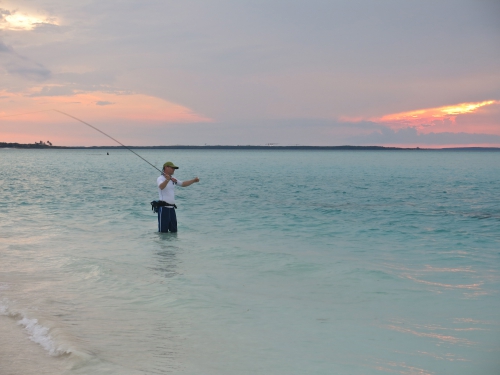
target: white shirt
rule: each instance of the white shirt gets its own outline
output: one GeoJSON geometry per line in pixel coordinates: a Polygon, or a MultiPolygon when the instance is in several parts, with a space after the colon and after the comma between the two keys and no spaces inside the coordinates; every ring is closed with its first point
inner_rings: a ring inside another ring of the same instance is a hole
{"type": "Polygon", "coordinates": [[[168,182],[164,189],[160,189],[159,185],[165,181],[166,181],[166,177],[162,175],[158,177],[157,182],[159,194],[159,199],[166,202],[170,204],[175,204],[175,187],[176,185],[181,186],[183,183],[183,181],[177,179],[177,183],[176,184],[171,180],[168,182]]]}

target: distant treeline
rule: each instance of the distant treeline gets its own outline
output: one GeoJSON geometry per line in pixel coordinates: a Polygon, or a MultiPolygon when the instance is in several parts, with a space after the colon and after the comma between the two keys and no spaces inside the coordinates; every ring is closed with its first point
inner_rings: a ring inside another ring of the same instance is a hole
{"type": "Polygon", "coordinates": [[[436,149],[415,147],[417,148],[405,148],[377,146],[353,146],[349,145],[341,146],[279,146],[275,145],[269,146],[243,145],[206,145],[202,146],[186,145],[158,146],[91,146],[87,147],[81,146],[53,146],[49,141],[45,142],[40,141],[39,143],[30,144],[10,143],[0,142],[0,148],[45,149],[124,149],[128,148],[133,149],[177,149],[208,150],[382,150],[408,150],[412,151],[435,150],[475,151],[500,151],[500,148],[490,147],[464,147],[442,148],[436,149]]]}
{"type": "Polygon", "coordinates": [[[0,148],[38,148],[36,149],[43,148],[66,148],[68,147],[53,146],[51,142],[49,141],[45,142],[41,141],[37,143],[30,144],[12,143],[0,142],[0,148]]]}

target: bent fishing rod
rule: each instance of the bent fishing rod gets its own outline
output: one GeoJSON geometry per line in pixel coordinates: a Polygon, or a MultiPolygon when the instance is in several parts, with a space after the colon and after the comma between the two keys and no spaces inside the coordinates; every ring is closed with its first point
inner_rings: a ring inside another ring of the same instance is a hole
{"type": "Polygon", "coordinates": [[[164,172],[152,164],[144,158],[125,145],[109,135],[92,125],[76,117],[64,112],[60,111],[56,109],[53,109],[49,110],[44,110],[26,113],[14,115],[0,116],[3,117],[9,117],[35,113],[44,112],[54,111],[66,116],[67,116],[88,126],[99,132],[109,138],[137,156],[154,168],[163,174],[164,172]]]}

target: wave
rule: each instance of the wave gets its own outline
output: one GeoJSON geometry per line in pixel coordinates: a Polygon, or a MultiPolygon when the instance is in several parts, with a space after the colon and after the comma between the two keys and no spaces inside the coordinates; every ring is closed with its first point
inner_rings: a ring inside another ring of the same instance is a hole
{"type": "Polygon", "coordinates": [[[30,340],[38,344],[48,352],[52,356],[57,356],[71,354],[72,350],[61,345],[58,345],[50,333],[50,328],[40,324],[36,318],[29,319],[24,313],[13,311],[9,308],[8,301],[4,300],[0,302],[0,315],[4,315],[16,320],[18,325],[24,327],[24,331],[28,333],[30,340]]]}
{"type": "Polygon", "coordinates": [[[46,350],[48,351],[50,355],[56,356],[64,354],[69,354],[72,352],[70,350],[57,345],[52,337],[49,332],[49,328],[39,324],[37,319],[29,319],[25,317],[18,321],[18,325],[24,326],[29,335],[30,340],[42,346],[46,350]]]}

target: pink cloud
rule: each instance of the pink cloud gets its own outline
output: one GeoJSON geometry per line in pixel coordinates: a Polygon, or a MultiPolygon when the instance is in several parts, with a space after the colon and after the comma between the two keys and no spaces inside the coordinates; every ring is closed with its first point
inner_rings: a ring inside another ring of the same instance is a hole
{"type": "Polygon", "coordinates": [[[128,93],[109,93],[105,92],[79,93],[68,96],[37,96],[37,91],[29,95],[16,93],[0,92],[0,141],[7,142],[31,143],[49,137],[60,145],[104,144],[109,144],[108,140],[85,140],[78,126],[66,126],[76,121],[51,110],[55,109],[65,112],[97,126],[104,124],[115,126],[140,128],[145,127],[169,126],[169,124],[183,124],[209,122],[213,120],[197,113],[187,107],[158,98],[142,94],[128,93]]]}
{"type": "MultiPolygon", "coordinates": [[[[393,131],[397,132],[409,129],[413,129],[416,135],[445,134],[481,134],[500,135],[500,101],[496,100],[488,100],[488,101],[464,103],[454,105],[431,108],[421,109],[405,112],[390,114],[375,118],[349,118],[345,117],[338,120],[345,123],[359,123],[366,121],[374,125],[385,127],[393,131]]],[[[498,144],[495,139],[492,144],[498,144]]]]}

